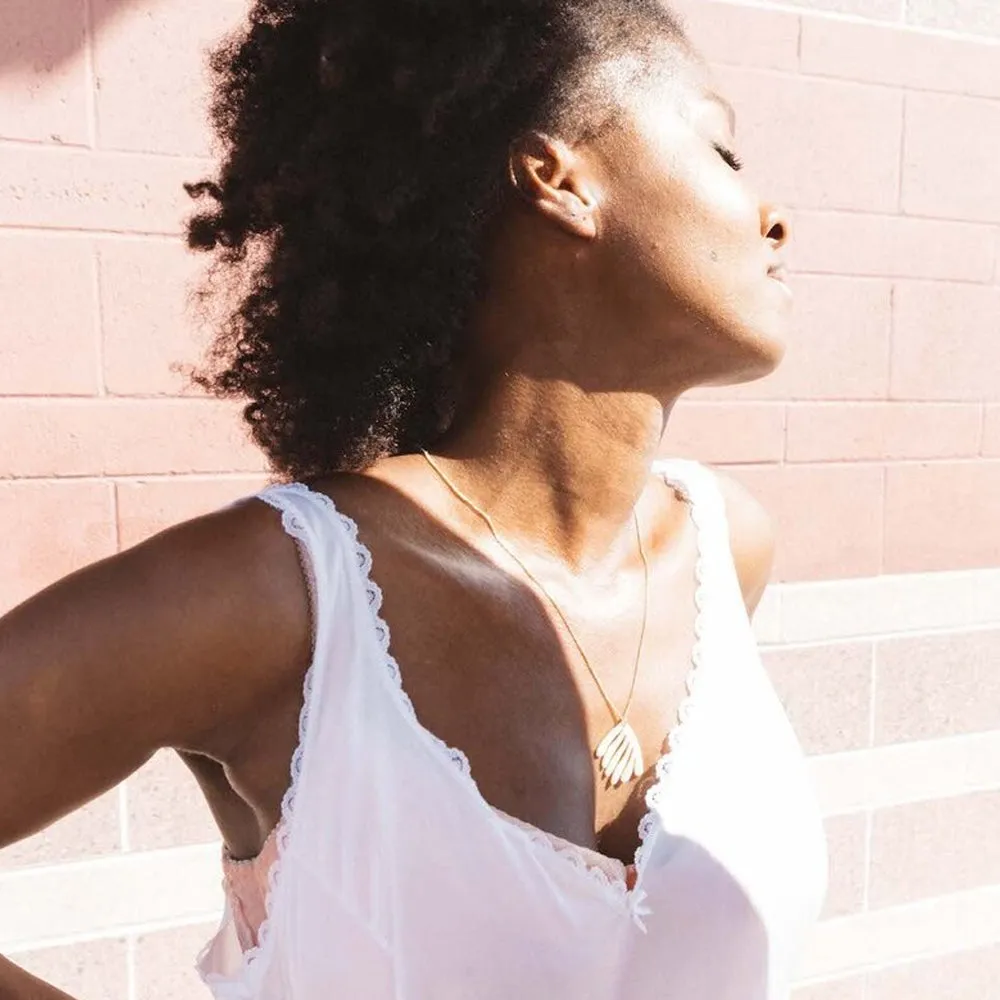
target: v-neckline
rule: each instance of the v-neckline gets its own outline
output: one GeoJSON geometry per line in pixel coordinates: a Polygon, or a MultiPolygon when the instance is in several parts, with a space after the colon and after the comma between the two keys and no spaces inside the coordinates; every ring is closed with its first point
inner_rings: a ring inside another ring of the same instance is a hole
{"type": "Polygon", "coordinates": [[[695,588],[694,593],[695,615],[689,666],[685,681],[685,693],[678,707],[674,724],[661,744],[664,748],[654,766],[654,781],[645,794],[646,809],[639,823],[639,840],[631,867],[635,872],[631,888],[623,879],[613,877],[601,868],[587,863],[586,856],[591,850],[561,838],[555,843],[548,832],[525,821],[510,822],[486,799],[473,776],[467,755],[461,750],[451,746],[420,722],[403,682],[401,668],[390,650],[391,630],[382,616],[382,590],[372,576],[372,553],[361,539],[356,521],[339,510],[330,495],[303,487],[317,496],[346,532],[354,548],[359,581],[364,587],[373,628],[391,689],[404,715],[447,765],[458,772],[471,795],[482,807],[489,821],[521,836],[528,842],[540,846],[603,889],[617,903],[626,907],[641,925],[641,917],[649,912],[642,906],[646,896],[643,886],[645,863],[658,826],[657,804],[663,797],[695,705],[696,688],[702,671],[702,637],[706,602],[705,525],[701,504],[687,481],[670,473],[673,460],[654,463],[653,470],[687,504],[696,535],[695,588]]]}

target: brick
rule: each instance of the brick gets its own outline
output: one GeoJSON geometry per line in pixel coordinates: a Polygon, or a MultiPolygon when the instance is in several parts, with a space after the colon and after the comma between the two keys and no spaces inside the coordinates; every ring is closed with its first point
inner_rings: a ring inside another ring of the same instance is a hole
{"type": "Polygon", "coordinates": [[[44,864],[56,864],[116,853],[121,847],[118,793],[116,788],[89,803],[37,834],[0,851],[0,871],[44,864]]]}
{"type": "Polygon", "coordinates": [[[109,393],[127,395],[201,395],[201,390],[192,385],[184,369],[201,364],[212,334],[200,324],[188,302],[203,272],[201,259],[185,249],[180,242],[108,239],[97,241],[104,342],[104,380],[109,393]]]}
{"type": "Polygon", "coordinates": [[[168,234],[179,234],[193,204],[183,189],[183,182],[204,178],[210,169],[208,161],[174,157],[158,157],[36,147],[0,147],[0,226],[9,226],[168,234]]]}
{"type": "Polygon", "coordinates": [[[246,18],[245,0],[224,0],[209,4],[195,0],[148,6],[126,3],[121,0],[92,0],[95,18],[105,24],[95,39],[94,63],[97,80],[98,143],[101,148],[198,156],[208,155],[210,146],[207,118],[208,82],[207,49],[246,18]]]}
{"type": "Polygon", "coordinates": [[[892,212],[897,209],[899,194],[899,154],[902,130],[902,95],[885,88],[740,68],[721,67],[716,71],[722,88],[736,107],[738,120],[737,147],[750,167],[768,179],[763,193],[799,208],[848,209],[871,212],[892,212]]]}
{"type": "Polygon", "coordinates": [[[850,643],[765,650],[763,655],[765,666],[794,727],[799,740],[807,754],[833,753],[869,747],[873,650],[871,643],[850,643]]]}
{"type": "Polygon", "coordinates": [[[764,379],[734,387],[702,389],[690,394],[691,399],[730,400],[785,400],[810,399],[849,400],[882,399],[887,396],[889,384],[889,350],[891,319],[891,283],[883,280],[832,276],[795,276],[793,282],[797,298],[795,328],[785,359],[775,373],[764,379]]]}
{"type": "Polygon", "coordinates": [[[891,394],[895,399],[914,399],[967,400],[1000,399],[1000,335],[1000,287],[961,284],[900,281],[894,289],[891,394]]]}
{"type": "Polygon", "coordinates": [[[72,996],[87,1000],[120,1000],[128,995],[128,979],[126,941],[119,939],[108,939],[83,942],[16,955],[13,960],[29,972],[72,996]]]}
{"type": "Polygon", "coordinates": [[[852,637],[963,629],[1000,622],[1000,572],[992,570],[961,573],[913,573],[856,580],[844,580],[786,586],[781,589],[781,629],[779,641],[794,643],[843,640],[852,637]]]}
{"type": "Polygon", "coordinates": [[[840,979],[812,984],[795,989],[791,994],[791,1000],[866,1000],[864,992],[864,976],[853,976],[846,979],[840,979]]]}
{"type": "Polygon", "coordinates": [[[982,454],[988,457],[1000,458],[1000,405],[985,406],[983,443],[982,454]]]}
{"type": "Polygon", "coordinates": [[[988,570],[971,590],[971,620],[974,624],[983,625],[993,625],[1000,624],[1000,579],[1000,575],[988,570]]]}
{"type": "Polygon", "coordinates": [[[880,466],[834,465],[787,465],[783,466],[733,466],[730,471],[749,488],[775,517],[778,525],[778,547],[775,566],[776,578],[783,581],[831,579],[872,576],[881,572],[883,484],[883,472],[880,466]]]}
{"type": "Polygon", "coordinates": [[[992,279],[996,249],[994,227],[967,223],[910,218],[903,216],[832,212],[802,211],[795,213],[791,229],[795,237],[790,248],[789,261],[796,271],[864,276],[948,279],[989,283],[992,279]]]}
{"type": "Polygon", "coordinates": [[[783,607],[785,591],[772,586],[766,589],[752,617],[753,633],[758,644],[777,643],[783,641],[783,607]]]}
{"type": "Polygon", "coordinates": [[[1000,827],[1000,791],[985,791],[951,798],[909,804],[876,811],[873,816],[869,902],[872,908],[896,905],[1000,882],[1000,837],[995,836],[1000,827]]]}
{"type": "Polygon", "coordinates": [[[88,81],[85,60],[85,0],[66,0],[58,4],[43,5],[34,0],[5,0],[0,9],[0,64],[3,68],[4,84],[0,91],[0,138],[83,145],[88,141],[87,96],[88,81]]]}
{"type": "Polygon", "coordinates": [[[76,569],[114,553],[116,546],[112,488],[108,483],[80,482],[45,483],[17,482],[0,482],[0,522],[4,529],[4,544],[0,551],[0,613],[76,569]]]}
{"type": "Polygon", "coordinates": [[[664,454],[676,457],[688,457],[715,464],[780,461],[784,451],[784,405],[779,403],[710,403],[681,400],[670,415],[664,443],[664,454]]]}
{"type": "Polygon", "coordinates": [[[236,408],[227,401],[206,400],[146,400],[106,398],[87,400],[29,399],[0,399],[0,423],[6,430],[0,442],[0,469],[15,476],[34,477],[77,475],[143,475],[167,473],[257,472],[264,468],[264,458],[246,437],[236,408]]]}
{"type": "Polygon", "coordinates": [[[900,29],[894,26],[804,17],[801,41],[801,70],[806,73],[831,76],[892,86],[957,93],[971,96],[1000,97],[1000,75],[997,71],[997,48],[989,42],[900,29]]]}
{"type": "Polygon", "coordinates": [[[206,803],[194,778],[176,754],[171,751],[162,751],[127,781],[130,846],[134,850],[166,849],[180,846],[216,842],[220,835],[206,803]]]}
{"type": "Polygon", "coordinates": [[[216,934],[216,925],[201,924],[147,934],[135,939],[135,1000],[207,1000],[209,995],[194,969],[195,960],[202,947],[216,934]]]}
{"type": "Polygon", "coordinates": [[[946,5],[937,0],[908,0],[906,18],[909,23],[927,28],[934,28],[1000,38],[1000,11],[994,4],[980,0],[951,0],[946,5]]]}
{"type": "Polygon", "coordinates": [[[0,324],[0,394],[40,394],[91,395],[100,391],[99,344],[97,325],[98,305],[94,277],[93,250],[88,241],[59,238],[11,236],[0,237],[0,300],[4,308],[0,324]]]}
{"type": "Polygon", "coordinates": [[[943,1000],[982,1000],[993,995],[1000,978],[1000,944],[989,947],[971,949],[951,954],[940,955],[868,972],[866,1000],[943,1000]]]}
{"type": "Polygon", "coordinates": [[[995,730],[1000,716],[1000,672],[995,668],[1000,659],[1000,631],[992,630],[921,637],[881,640],[876,646],[875,744],[881,745],[995,730]]]}
{"type": "Polygon", "coordinates": [[[901,573],[994,567],[1000,564],[1000,525],[993,500],[1000,496],[1000,461],[983,460],[976,462],[889,465],[887,473],[885,507],[885,543],[884,572],[901,573]]]}
{"type": "Polygon", "coordinates": [[[788,405],[786,460],[794,462],[860,460],[890,460],[971,457],[978,455],[981,432],[981,409],[975,404],[915,404],[894,402],[890,403],[797,403],[788,405]]]}
{"type": "Polygon", "coordinates": [[[233,501],[254,494],[265,485],[265,477],[258,476],[211,479],[174,478],[141,482],[120,482],[116,484],[119,518],[119,530],[122,547],[128,548],[178,523],[221,508],[233,501]]]}
{"type": "Polygon", "coordinates": [[[958,96],[911,92],[906,95],[905,127],[901,206],[907,214],[980,222],[1000,222],[1000,186],[996,182],[996,165],[1000,155],[1000,103],[958,96]]]}
{"type": "Polygon", "coordinates": [[[813,11],[832,12],[855,15],[885,21],[896,22],[900,20],[900,6],[897,0],[787,0],[791,5],[807,8],[813,11]]]}
{"type": "Polygon", "coordinates": [[[684,18],[688,34],[702,55],[710,62],[764,68],[795,70],[798,65],[799,16],[782,11],[750,8],[738,4],[699,0],[672,0],[671,7],[684,18]]]}
{"type": "Polygon", "coordinates": [[[825,825],[829,855],[829,886],[820,919],[828,919],[859,912],[864,908],[867,858],[867,814],[859,813],[826,818],[825,825]]]}

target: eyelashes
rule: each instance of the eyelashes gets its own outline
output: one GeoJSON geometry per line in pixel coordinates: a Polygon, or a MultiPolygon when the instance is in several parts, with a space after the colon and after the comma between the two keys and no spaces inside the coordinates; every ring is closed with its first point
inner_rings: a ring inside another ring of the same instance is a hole
{"type": "Polygon", "coordinates": [[[714,147],[719,154],[734,171],[740,171],[743,167],[743,161],[734,153],[720,144],[716,143],[714,147]]]}

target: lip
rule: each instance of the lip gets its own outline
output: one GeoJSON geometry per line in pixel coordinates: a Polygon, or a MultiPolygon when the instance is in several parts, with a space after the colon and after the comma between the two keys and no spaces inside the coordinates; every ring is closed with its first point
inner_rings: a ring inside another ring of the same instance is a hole
{"type": "Polygon", "coordinates": [[[774,265],[768,268],[768,277],[781,284],[786,291],[791,295],[791,289],[788,283],[788,273],[786,267],[782,264],[774,265]]]}

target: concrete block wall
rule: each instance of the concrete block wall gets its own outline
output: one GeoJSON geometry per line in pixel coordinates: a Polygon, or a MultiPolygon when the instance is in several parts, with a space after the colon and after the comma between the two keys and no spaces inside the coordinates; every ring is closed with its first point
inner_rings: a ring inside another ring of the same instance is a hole
{"type": "MultiPolygon", "coordinates": [[[[810,756],[828,823],[832,862],[830,898],[800,970],[797,1000],[989,1000],[1000,977],[1000,579],[1000,186],[1000,9],[989,0],[826,0],[786,4],[684,0],[680,5],[739,115],[739,149],[756,183],[792,208],[799,330],[781,371],[752,386],[695,393],[679,405],[665,450],[725,466],[760,496],[781,523],[777,581],[758,614],[757,628],[771,674],[810,756]]],[[[180,184],[211,171],[211,148],[203,121],[203,48],[241,17],[245,0],[4,0],[0,22],[0,613],[64,573],[262,485],[265,465],[242,433],[235,408],[193,392],[175,366],[195,362],[208,337],[184,303],[199,269],[177,238],[188,206],[180,184]]],[[[220,907],[217,834],[193,784],[173,758],[163,754],[117,789],[31,840],[0,853],[0,949],[84,999],[185,1000],[204,995],[190,970],[191,957],[211,932],[220,907]]]]}

